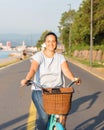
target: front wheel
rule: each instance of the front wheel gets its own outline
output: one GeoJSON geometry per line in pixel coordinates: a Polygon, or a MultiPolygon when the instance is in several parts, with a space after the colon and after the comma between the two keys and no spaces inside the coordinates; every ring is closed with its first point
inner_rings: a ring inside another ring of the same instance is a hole
{"type": "Polygon", "coordinates": [[[51,130],[65,130],[61,123],[57,122],[55,125],[55,128],[51,130]]]}

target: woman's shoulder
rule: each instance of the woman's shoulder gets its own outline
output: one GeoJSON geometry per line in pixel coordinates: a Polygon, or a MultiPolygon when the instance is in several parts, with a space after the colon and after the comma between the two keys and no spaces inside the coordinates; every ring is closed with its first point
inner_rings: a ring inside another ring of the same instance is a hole
{"type": "Polygon", "coordinates": [[[60,61],[60,63],[64,63],[62,62],[66,61],[66,59],[63,54],[58,53],[54,54],[56,55],[56,59],[60,61]]]}

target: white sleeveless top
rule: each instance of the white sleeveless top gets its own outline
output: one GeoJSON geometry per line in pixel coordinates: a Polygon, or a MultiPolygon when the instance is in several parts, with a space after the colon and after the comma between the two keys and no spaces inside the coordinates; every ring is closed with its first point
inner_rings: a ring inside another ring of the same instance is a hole
{"type": "MultiPolygon", "coordinates": [[[[65,57],[61,54],[57,53],[54,54],[54,57],[50,58],[46,57],[42,51],[38,52],[30,58],[33,60],[37,61],[39,63],[39,67],[34,77],[34,81],[39,84],[40,84],[45,87],[48,88],[50,88],[61,87],[65,85],[64,78],[61,68],[61,64],[66,61],[65,57]]],[[[32,90],[41,90],[40,88],[35,86],[36,87],[32,86],[32,90]]]]}

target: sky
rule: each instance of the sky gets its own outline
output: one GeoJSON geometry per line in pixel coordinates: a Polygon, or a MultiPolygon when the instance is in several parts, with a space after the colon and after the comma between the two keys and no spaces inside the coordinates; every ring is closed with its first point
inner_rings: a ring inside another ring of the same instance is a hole
{"type": "Polygon", "coordinates": [[[79,10],[78,9],[83,0],[0,0],[0,34],[9,33],[29,34],[36,33],[41,33],[45,31],[46,30],[50,30],[54,32],[58,32],[58,28],[61,17],[64,12],[69,10],[71,4],[71,9],[79,10]]]}

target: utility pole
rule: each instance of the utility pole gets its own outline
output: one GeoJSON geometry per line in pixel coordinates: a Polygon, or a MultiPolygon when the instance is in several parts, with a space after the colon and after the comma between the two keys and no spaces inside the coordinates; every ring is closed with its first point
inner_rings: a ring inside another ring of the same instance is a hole
{"type": "Polygon", "coordinates": [[[93,56],[93,0],[90,0],[90,3],[91,7],[90,5],[91,10],[90,15],[90,66],[92,66],[93,56]]]}

